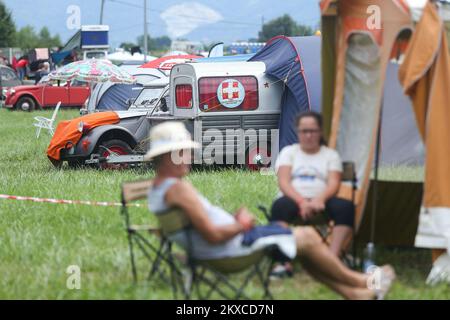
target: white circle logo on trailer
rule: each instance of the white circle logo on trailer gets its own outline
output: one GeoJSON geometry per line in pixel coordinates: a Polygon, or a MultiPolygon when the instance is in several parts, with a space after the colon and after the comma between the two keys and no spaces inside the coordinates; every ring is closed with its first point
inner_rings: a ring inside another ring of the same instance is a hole
{"type": "Polygon", "coordinates": [[[239,81],[232,79],[227,79],[222,82],[218,87],[217,92],[218,99],[221,104],[225,107],[230,109],[235,108],[242,104],[245,98],[245,89],[243,85],[239,81]]]}

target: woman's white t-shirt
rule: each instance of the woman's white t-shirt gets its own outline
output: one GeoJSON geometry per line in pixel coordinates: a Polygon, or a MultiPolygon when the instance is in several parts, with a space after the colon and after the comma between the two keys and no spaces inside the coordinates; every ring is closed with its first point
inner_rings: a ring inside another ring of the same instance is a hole
{"type": "MultiPolygon", "coordinates": [[[[277,172],[280,166],[292,166],[291,177],[291,182],[294,188],[302,197],[309,198],[313,198],[321,194],[326,190],[328,175],[330,171],[342,172],[342,163],[338,153],[334,150],[325,146],[321,146],[320,150],[314,154],[309,154],[302,151],[299,144],[293,144],[282,149],[278,157],[276,164],[277,172]]],[[[282,194],[280,191],[280,197],[282,194]]]]}

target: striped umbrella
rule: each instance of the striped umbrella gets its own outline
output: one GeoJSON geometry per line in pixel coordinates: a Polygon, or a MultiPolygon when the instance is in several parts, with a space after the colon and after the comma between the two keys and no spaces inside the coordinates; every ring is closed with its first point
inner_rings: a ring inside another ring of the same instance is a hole
{"type": "Polygon", "coordinates": [[[116,83],[131,84],[136,82],[135,76],[134,77],[107,60],[99,60],[93,59],[78,61],[71,63],[52,72],[48,76],[50,80],[68,81],[75,80],[92,83],[90,84],[110,81],[116,83]]]}

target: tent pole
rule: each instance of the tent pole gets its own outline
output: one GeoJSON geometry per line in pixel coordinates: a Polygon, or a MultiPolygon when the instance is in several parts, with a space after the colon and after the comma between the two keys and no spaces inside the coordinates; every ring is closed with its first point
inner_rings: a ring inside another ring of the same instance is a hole
{"type": "Polygon", "coordinates": [[[374,174],[372,194],[372,208],[371,227],[370,242],[373,243],[375,242],[375,230],[376,218],[378,207],[378,188],[379,170],[380,154],[381,140],[382,126],[383,108],[384,102],[382,102],[380,109],[377,131],[376,149],[375,154],[375,163],[374,174]]]}

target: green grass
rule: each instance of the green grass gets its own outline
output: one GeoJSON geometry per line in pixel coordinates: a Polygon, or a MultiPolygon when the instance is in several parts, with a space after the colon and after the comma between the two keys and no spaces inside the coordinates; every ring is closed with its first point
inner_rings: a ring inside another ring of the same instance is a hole
{"type": "MultiPolygon", "coordinates": [[[[0,200],[0,298],[5,299],[172,299],[170,290],[159,282],[148,282],[144,280],[132,286],[127,242],[118,208],[95,207],[0,200]],[[80,265],[82,290],[70,290],[66,288],[67,275],[66,270],[69,265],[80,265]]],[[[151,177],[154,173],[144,170],[133,170],[118,172],[89,169],[73,170],[66,167],[54,169],[46,157],[46,149],[50,138],[44,131],[39,139],[35,139],[35,131],[32,125],[34,116],[39,115],[50,117],[51,111],[29,113],[15,112],[0,109],[0,193],[27,196],[106,201],[120,201],[120,182],[151,177]]],[[[245,203],[254,213],[258,204],[269,206],[276,193],[276,184],[273,176],[266,176],[255,173],[232,169],[226,170],[208,170],[193,172],[188,178],[198,189],[214,203],[232,212],[245,203]]],[[[450,299],[450,288],[445,285],[433,288],[426,287],[424,282],[430,267],[429,251],[410,249],[381,248],[378,252],[379,263],[391,262],[396,268],[400,277],[389,297],[393,299],[450,299]]],[[[279,299],[336,299],[340,297],[310,278],[297,266],[298,271],[294,279],[280,281],[272,284],[273,295],[279,299]]],[[[137,208],[132,211],[141,223],[152,218],[145,208],[137,208]]],[[[62,110],[58,116],[58,120],[77,117],[77,110],[62,110]]],[[[252,291],[255,295],[258,289],[254,286],[252,291]]],[[[264,221],[259,213],[258,220],[264,221]]]]}

